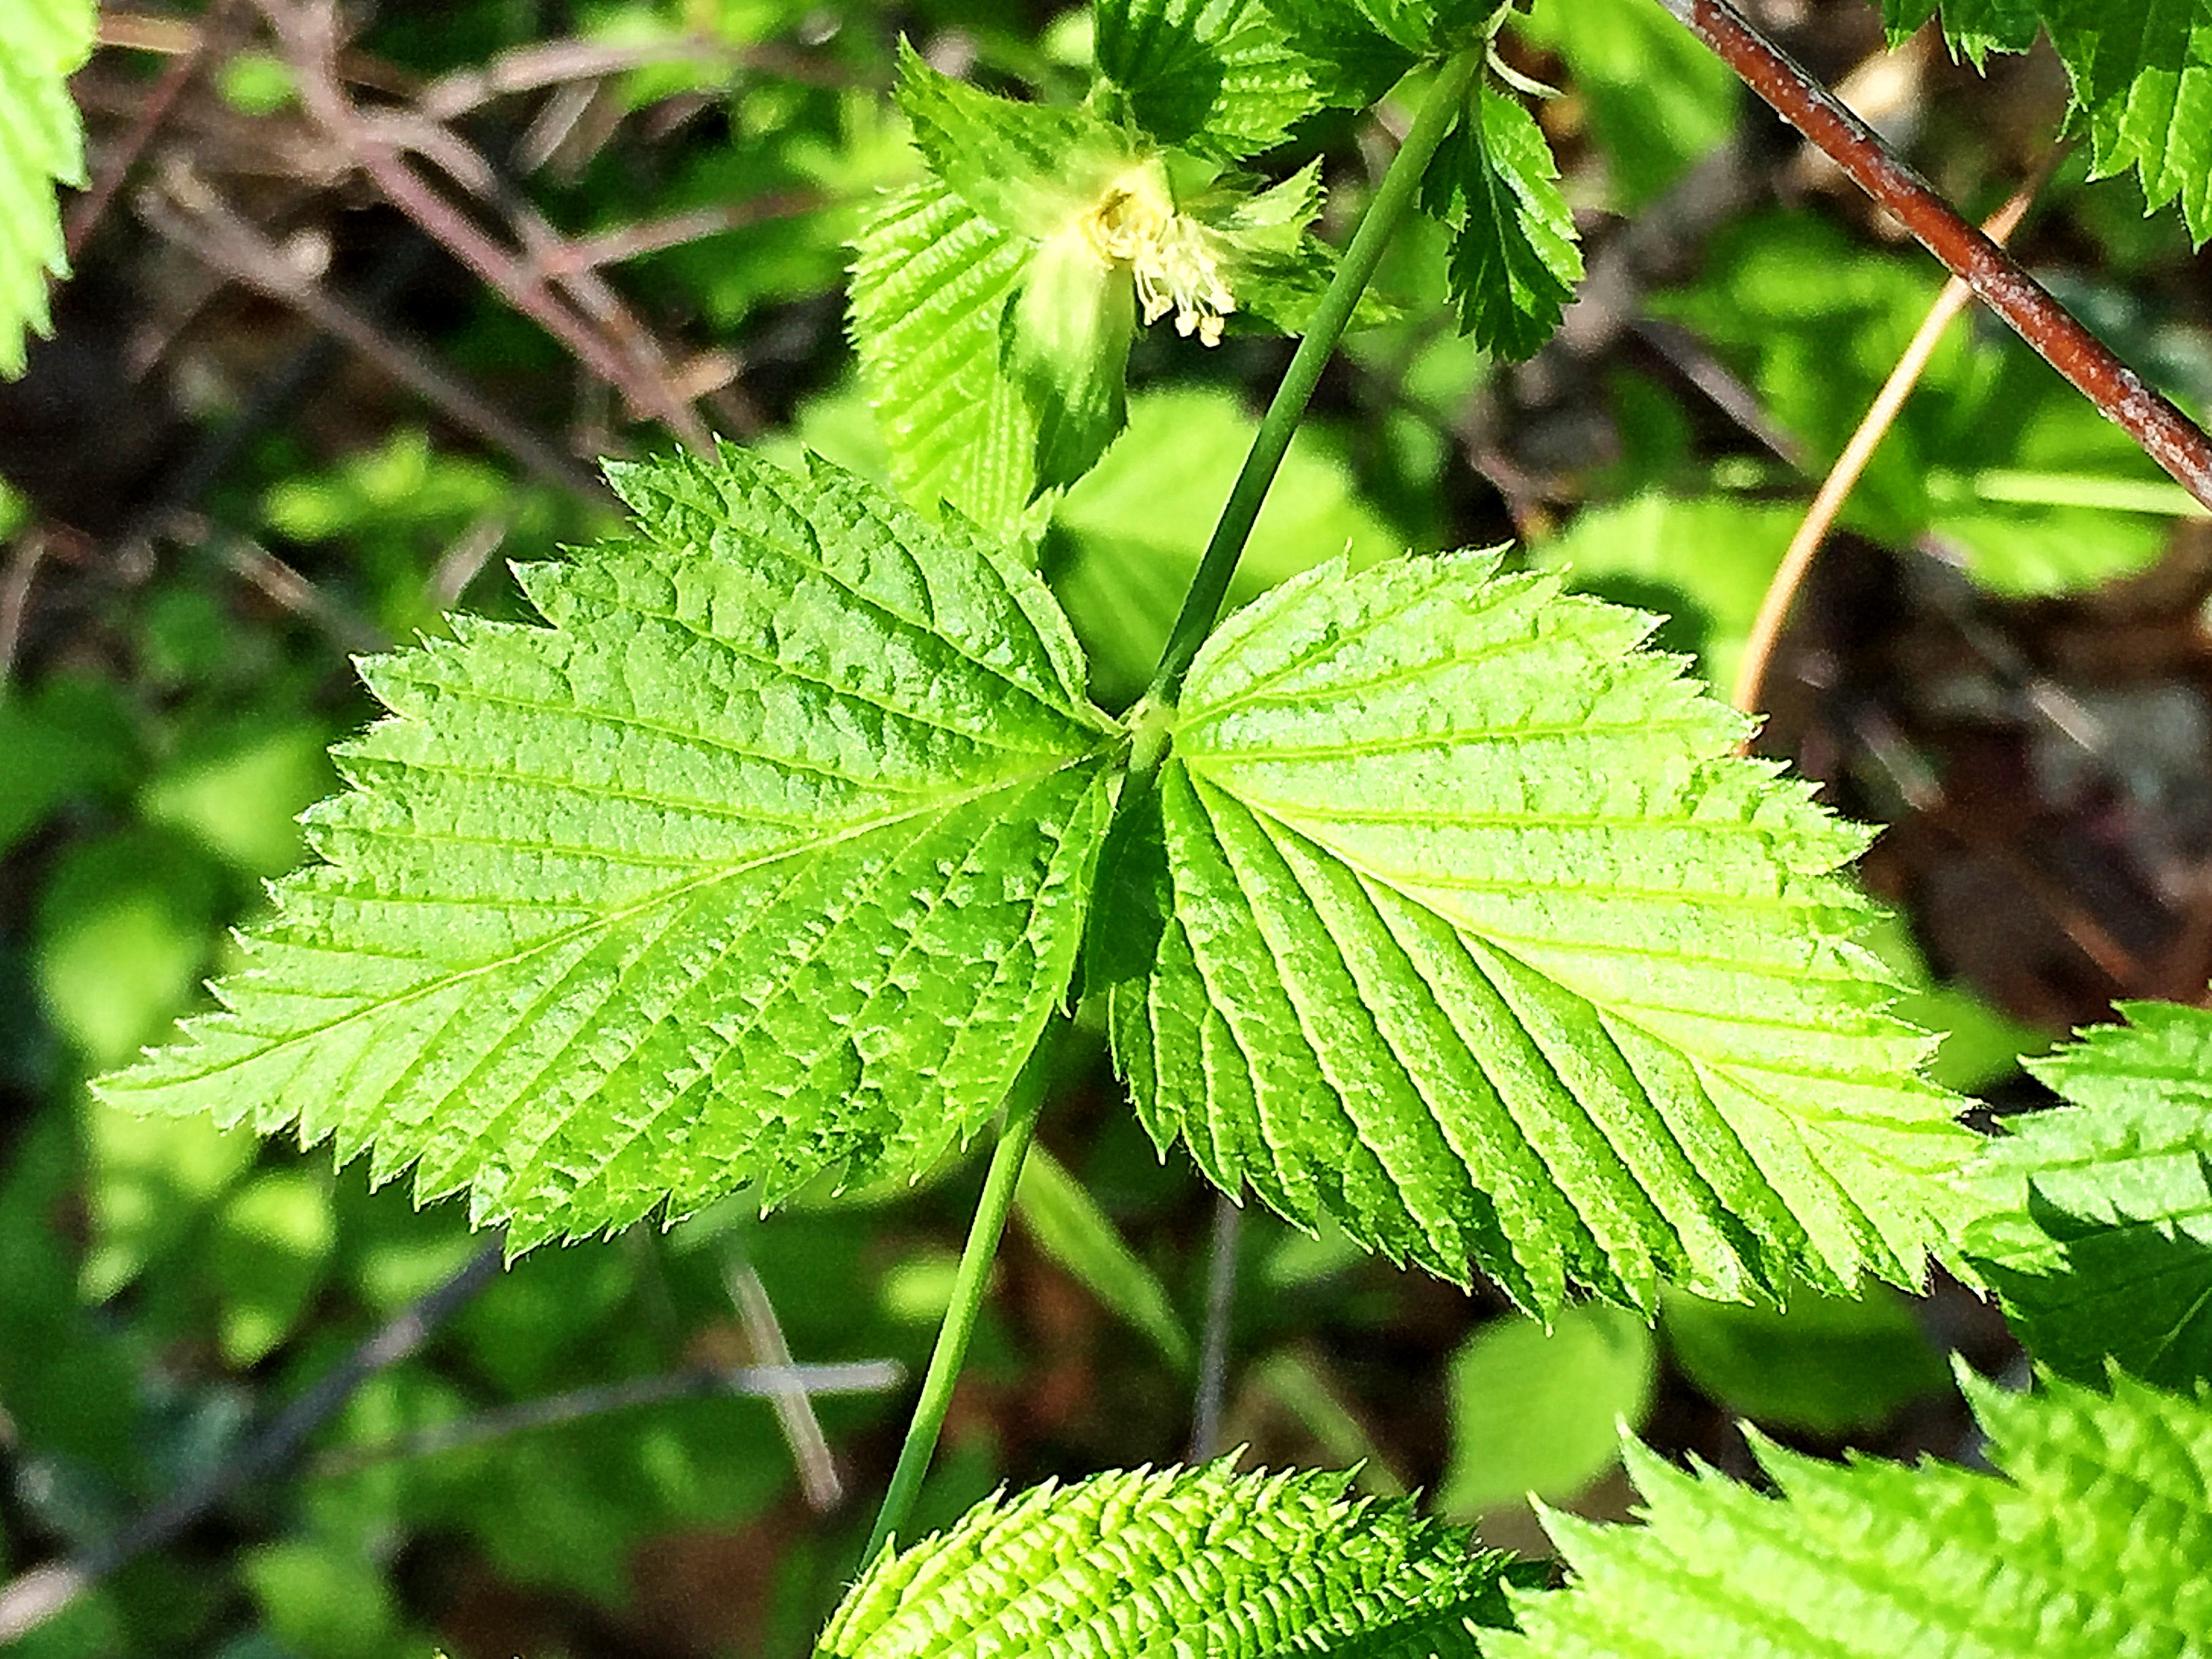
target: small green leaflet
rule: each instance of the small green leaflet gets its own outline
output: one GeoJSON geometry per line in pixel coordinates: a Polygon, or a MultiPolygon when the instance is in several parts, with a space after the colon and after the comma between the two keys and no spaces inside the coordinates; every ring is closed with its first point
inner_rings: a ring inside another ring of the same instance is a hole
{"type": "MultiPolygon", "coordinates": [[[[900,485],[925,509],[943,498],[981,525],[1012,529],[1036,493],[1074,483],[1096,461],[1123,425],[1127,356],[1136,326],[1171,319],[1177,331],[1215,345],[1231,319],[1295,331],[1326,284],[1333,255],[1306,229],[1320,210],[1317,163],[1268,188],[1192,150],[1173,150],[1094,108],[1025,104],[989,94],[939,73],[908,50],[902,58],[899,100],[933,176],[891,203],[860,235],[851,294],[852,331],[900,485]]],[[[1174,9],[1123,22],[1240,24],[1228,13],[1188,16],[1174,9]]],[[[1141,43],[1121,38],[1124,55],[1145,61],[1141,43]]]]}
{"type": "Polygon", "coordinates": [[[1565,60],[1611,175],[1613,204],[1624,212],[1639,209],[1670,188],[1692,164],[1727,139],[1737,125],[1741,102],[1741,84],[1724,64],[1651,0],[1541,0],[1517,32],[1531,42],[1553,50],[1565,60]]]}
{"type": "Polygon", "coordinates": [[[932,179],[891,197],[860,234],[849,289],[853,335],[862,373],[902,495],[927,508],[945,500],[978,525],[1000,528],[1015,524],[1036,490],[1036,421],[1016,385],[1000,372],[1001,322],[1032,252],[1024,240],[990,225],[947,185],[932,179]]]}
{"type": "MultiPolygon", "coordinates": [[[[2026,52],[2040,27],[2045,27],[2069,76],[2074,106],[2090,139],[2094,177],[2138,171],[2149,210],[2178,201],[2193,240],[2212,240],[2212,0],[1942,0],[1942,21],[1948,40],[1980,66],[1990,52],[2026,52]]],[[[1893,40],[1911,33],[1938,11],[1936,0],[1884,0],[1885,15],[1893,40]]]]}
{"type": "Polygon", "coordinates": [[[1196,1468],[1106,1472],[1066,1487],[1054,1483],[985,1501],[950,1528],[899,1554],[886,1549],[851,1590],[817,1642],[816,1659],[921,1659],[921,1656],[993,1655],[997,1659],[1478,1659],[1476,1629],[1505,1623],[1505,1557],[1470,1550],[1465,1532],[1419,1517],[1410,1503],[1349,1499],[1347,1474],[1313,1472],[1237,1474],[1223,1462],[1196,1468]]]}
{"type": "Polygon", "coordinates": [[[2212,1012],[2169,1004],[2124,1004],[2128,1024],[2099,1028],[2049,1056],[2025,1063],[2068,1104],[2004,1121],[2008,1132],[1990,1142],[1973,1173],[1994,1207],[1966,1234],[1966,1250],[1999,1293],[2021,1339],[2045,1366],[2084,1381],[2101,1378],[2109,1358],[2143,1379],[2175,1387],[2212,1379],[2212,1012]]]}
{"type": "Polygon", "coordinates": [[[1644,1526],[1600,1526],[1555,1513],[1547,1523],[1577,1577],[1566,1592],[1515,1598],[1522,1633],[1486,1637],[1486,1659],[1711,1659],[1712,1655],[1756,1654],[1763,1659],[1886,1659],[1937,1654],[1976,1659],[2110,1659],[2118,1653],[2208,1659],[2212,1645],[2212,1395],[2162,1393],[2117,1376],[2110,1395],[2056,1381],[2033,1395],[2011,1395],[1970,1376],[1963,1379],[2000,1474],[1862,1461],[1841,1468],[1757,1440],[1753,1449],[1780,1493],[1771,1498],[1705,1469],[1687,1474],[1632,1445],[1630,1466],[1644,1500],[1644,1526]]]}
{"type": "Polygon", "coordinates": [[[1283,143],[1293,125],[1321,106],[1313,81],[1316,65],[1291,46],[1282,23],[1263,0],[1103,0],[1095,7],[1097,63],[1100,75],[1120,92],[1133,120],[1158,141],[1220,160],[1241,159],[1283,143]]]}
{"type": "MultiPolygon", "coordinates": [[[[1990,52],[2024,52],[2033,46],[2042,24],[2036,0],[1942,0],[1942,27],[1949,46],[1981,68],[1990,52]]],[[[1885,19],[1893,45],[1899,44],[1936,14],[1939,0],[1883,0],[1885,19]]]]}
{"type": "Polygon", "coordinates": [[[827,1170],[856,1179],[922,1168],[988,1118],[1066,990],[1104,811],[1109,724],[1083,700],[1078,647],[1042,583],[999,543],[927,524],[875,488],[817,462],[803,478],[736,452],[610,469],[637,520],[631,534],[520,574],[547,628],[464,621],[455,638],[368,664],[369,684],[395,715],[337,752],[352,788],[310,815],[319,864],[278,885],[276,914],[246,941],[251,966],[217,988],[227,1007],[101,1087],[109,1100],[333,1138],[342,1160],[372,1147],[376,1180],[415,1164],[422,1197],[468,1188],[477,1223],[507,1223],[510,1249],[628,1224],[664,1203],[677,1214],[749,1182],[772,1200],[827,1170]]]}
{"type": "Polygon", "coordinates": [[[1557,592],[1554,578],[1498,576],[1494,555],[1467,552],[1346,574],[1339,562],[1293,580],[1230,620],[1198,656],[1155,793],[1128,805],[1109,846],[1087,974],[1111,986],[1114,1048],[1145,1122],[1161,1145],[1180,1135],[1211,1178],[1310,1226],[1331,1215],[1363,1243],[1462,1280],[1473,1261],[1534,1309],[1558,1307],[1570,1282],[1648,1308],[1662,1278],[1728,1298],[1774,1287],[1790,1269],[1840,1290],[1866,1271],[1911,1283],[1959,1203],[1944,1179],[1975,1142],[1950,1119],[1956,1101],[1915,1075],[1928,1039],[1883,1012],[1894,991],[1852,939],[1871,908],[1833,873],[1863,842],[1768,765],[1726,758],[1742,723],[1680,678],[1680,660],[1634,650],[1648,617],[1557,592]]]}
{"type": "Polygon", "coordinates": [[[25,368],[25,331],[46,334],[50,326],[46,293],[48,277],[65,276],[68,267],[54,192],[57,184],[81,186],[84,181],[82,121],[68,89],[67,76],[85,61],[94,42],[94,0],[10,0],[0,12],[0,375],[14,377],[25,368]]]}
{"type": "Polygon", "coordinates": [[[1554,332],[1584,270],[1571,213],[1558,185],[1558,165],[1533,115],[1517,100],[1485,86],[1468,115],[1438,152],[1424,186],[1425,201],[1433,216],[1455,222],[1448,271],[1452,295],[1461,309],[1462,329],[1481,349],[1516,361],[1533,356],[1554,332]]]}

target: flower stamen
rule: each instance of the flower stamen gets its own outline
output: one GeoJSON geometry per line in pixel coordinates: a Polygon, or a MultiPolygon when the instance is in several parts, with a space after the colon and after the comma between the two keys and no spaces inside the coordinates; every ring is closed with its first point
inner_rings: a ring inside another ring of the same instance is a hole
{"type": "Polygon", "coordinates": [[[1081,220],[1084,234],[1101,259],[1131,270],[1144,321],[1149,325],[1172,313],[1178,334],[1187,337],[1194,333],[1209,348],[1221,343],[1225,318],[1236,309],[1236,301],[1224,279],[1212,233],[1194,219],[1176,213],[1152,180],[1140,173],[1116,184],[1081,220]]]}

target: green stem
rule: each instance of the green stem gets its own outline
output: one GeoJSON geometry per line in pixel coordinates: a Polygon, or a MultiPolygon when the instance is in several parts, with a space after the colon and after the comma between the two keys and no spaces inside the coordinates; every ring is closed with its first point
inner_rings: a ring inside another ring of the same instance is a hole
{"type": "Polygon", "coordinates": [[[930,1464],[981,1307],[986,1285],[1042,1104],[1060,1023],[1055,1020],[1044,1032],[1008,1095],[1001,1128],[956,1275],[951,1301],[942,1322],[902,1449],[862,1559],[863,1566],[872,1563],[908,1516],[930,1464]]]}
{"type": "Polygon", "coordinates": [[[1209,542],[1146,696],[1155,704],[1173,706],[1198,651],[1216,624],[1233,574],[1272,483],[1332,354],[1396,230],[1412,208],[1430,161],[1458,118],[1486,59],[1486,46],[1478,45],[1443,63],[1311,319],[1264,419],[1209,542]]]}

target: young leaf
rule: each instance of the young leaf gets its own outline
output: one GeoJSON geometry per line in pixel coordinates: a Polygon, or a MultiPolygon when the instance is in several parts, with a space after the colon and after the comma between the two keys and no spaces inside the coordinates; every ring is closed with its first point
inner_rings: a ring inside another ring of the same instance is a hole
{"type": "Polygon", "coordinates": [[[1195,1468],[1106,1473],[1065,1487],[1052,1483],[978,1505],[953,1527],[900,1554],[885,1551],[856,1583],[818,1640],[816,1659],[879,1659],[969,1652],[1020,1659],[1081,1654],[1091,1659],[1142,1659],[1173,1654],[1240,1659],[1477,1659],[1476,1629],[1504,1622],[1504,1557],[1470,1551],[1463,1532],[1419,1518],[1410,1504],[1347,1498],[1348,1476],[1325,1472],[1234,1475],[1225,1462],[1195,1468]]]}
{"type": "Polygon", "coordinates": [[[1157,141],[1221,160],[1240,159],[1283,143],[1293,125],[1322,106],[1314,86],[1315,64],[1292,46],[1284,27],[1263,0],[1103,0],[1096,8],[1096,57],[1100,75],[1121,91],[1132,118],[1157,141]]]}
{"type": "Polygon", "coordinates": [[[1583,270],[1572,218],[1558,184],[1558,166],[1532,114],[1517,100],[1485,86],[1462,125],[1440,151],[1426,186],[1432,208],[1456,200],[1458,217],[1449,265],[1451,292],[1461,310],[1462,329],[1480,348],[1514,360],[1530,356],[1553,335],[1583,270]]]}
{"type": "Polygon", "coordinates": [[[1644,1527],[1599,1526],[1555,1514],[1547,1522],[1578,1580],[1567,1592],[1517,1600],[1523,1634],[1486,1638],[1488,1659],[1708,1659],[1715,1654],[1758,1654],[1763,1659],[1889,1659],[1905,1654],[2006,1656],[2006,1659],[2104,1659],[2121,1652],[2206,1659],[2212,1644],[2212,1395],[2163,1394],[2118,1376],[2109,1396],[2060,1382],[2028,1396],[1965,1379],[2000,1477],[1941,1465],[1831,1464],[1756,1442],[1759,1460],[1781,1492],[1771,1498],[1706,1470],[1686,1474],[1633,1446],[1630,1465],[1646,1502],[1644,1527]]]}
{"type": "Polygon", "coordinates": [[[1001,529],[1015,524],[1036,489],[1036,422],[1017,385],[1000,370],[1001,322],[1031,255],[1028,241],[988,223],[947,185],[931,179],[892,196],[860,236],[849,291],[852,331],[861,370],[902,494],[927,509],[944,499],[979,525],[1001,529]]]}
{"type": "Polygon", "coordinates": [[[251,967],[219,987],[227,1011],[188,1023],[188,1038],[104,1083],[111,1100],[334,1137],[342,1159],[372,1146],[379,1180],[415,1163],[422,1198],[469,1187],[477,1221],[508,1223],[512,1248],[629,1223],[664,1200],[678,1213],[750,1181],[774,1199],[832,1167],[856,1177],[924,1166],[992,1112],[1068,984],[1103,806],[1104,721],[1083,701],[1075,645],[1042,583],[1008,550],[965,531],[933,529],[875,489],[820,464],[803,478],[736,453],[614,469],[638,520],[630,536],[521,574],[547,628],[465,623],[456,638],[369,664],[367,677],[395,715],[338,752],[353,788],[310,815],[319,864],[279,885],[276,915],[247,941],[251,967]]]}
{"type": "Polygon", "coordinates": [[[67,76],[85,61],[93,44],[94,0],[12,0],[0,17],[0,376],[14,377],[25,368],[25,331],[46,334],[50,326],[46,290],[48,277],[65,276],[68,267],[54,193],[56,184],[82,186],[84,182],[82,123],[67,87],[67,76]]]}
{"type": "Polygon", "coordinates": [[[2001,1295],[2016,1331],[2043,1364],[2085,1381],[2101,1377],[2109,1359],[2148,1381],[2175,1386],[2212,1378],[2212,1012],[2166,1004],[2124,1005],[2129,1024],[2100,1028],[2051,1055],[2026,1064],[2069,1104],[2005,1121],[2008,1132],[1990,1141],[1973,1173],[1996,1207],[1966,1233],[1966,1248],[2001,1295]]]}
{"type": "Polygon", "coordinates": [[[1139,160],[1127,137],[1086,108],[1022,102],[997,96],[935,70],[908,46],[901,53],[897,99],[930,169],[993,224],[1034,236],[1047,236],[1068,216],[1073,205],[1139,160]]]}
{"type": "Polygon", "coordinates": [[[1331,1215],[1366,1243],[1459,1279],[1476,1263],[1534,1308],[1558,1306],[1571,1280],[1647,1307],[1662,1278],[1738,1297],[1795,1268],[1835,1289],[1868,1271],[1909,1282],[1958,1200],[1942,1178],[1974,1143],[1949,1117],[1954,1101],[1914,1074],[1927,1040],[1882,1012],[1893,992],[1851,939],[1870,907],[1833,873],[1863,842],[1766,765],[1727,758],[1742,722],[1680,679],[1680,660],[1634,651],[1648,618],[1557,592],[1553,578],[1498,576],[1495,555],[1466,552],[1346,574],[1340,563],[1297,578],[1232,618],[1198,656],[1158,783],[1159,854],[1124,871],[1163,886],[1148,969],[1113,986],[1113,1042],[1144,1121],[1162,1146],[1180,1134],[1210,1177],[1310,1226],[1331,1215]]]}

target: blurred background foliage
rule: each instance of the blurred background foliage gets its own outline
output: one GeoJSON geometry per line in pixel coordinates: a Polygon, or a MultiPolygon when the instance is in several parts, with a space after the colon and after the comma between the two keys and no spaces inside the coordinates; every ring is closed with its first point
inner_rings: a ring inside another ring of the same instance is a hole
{"type": "MultiPolygon", "coordinates": [[[[326,1152],[95,1107],[83,1086],[194,1006],[336,775],[325,748],[374,716],[351,659],[444,627],[453,607],[522,617],[508,564],[551,558],[614,522],[588,462],[670,443],[665,408],[735,441],[884,471],[842,322],[845,246],[874,196],[915,168],[885,92],[902,34],[945,70],[1046,98],[1079,95],[1088,71],[1088,16],[1025,0],[384,0],[353,7],[333,76],[351,110],[399,125],[452,214],[502,256],[492,282],[456,259],[453,222],[395,202],[302,92],[304,66],[250,4],[132,3],[102,9],[100,51],[76,82],[106,206],[78,198],[79,267],[26,379],[0,390],[0,1640],[31,1659],[800,1656],[851,1569],[939,1313],[980,1170],[758,1219],[746,1204],[495,1267],[453,1203],[423,1209],[326,1152]],[[731,1374],[787,1356],[805,1365],[892,1361],[909,1382],[810,1401],[732,1396],[731,1374]]],[[[1882,948],[1946,1042],[1943,1075],[2001,1112],[2043,1098],[2012,1061],[2124,995],[2198,996],[2212,967],[2212,536],[2148,462],[1998,327],[1957,323],[1854,497],[1774,665],[1763,746],[1885,830],[1863,873],[1904,915],[1882,948]]],[[[1348,341],[1261,521],[1237,599],[1324,559],[1496,542],[1657,617],[1658,638],[1725,686],[1802,509],[1935,296],[1935,268],[1775,125],[1649,0],[1540,0],[1504,50],[1562,94],[1542,105],[1592,256],[1587,301],[1533,363],[1494,368],[1455,337],[1432,242],[1410,233],[1385,268],[1387,318],[1348,341]]],[[[1794,1297],[1786,1310],[1670,1300],[1656,1330],[1595,1308],[1542,1329],[1504,1308],[1252,1214],[1225,1234],[1182,1158],[1153,1155],[1095,1047],[1060,1080],[921,1520],[942,1522],[997,1485],[1181,1456],[1212,1352],[1225,1439],[1254,1460],[1356,1466],[1370,1490],[1419,1487],[1503,1544],[1543,1551],[1525,1495],[1619,1515],[1615,1422],[1749,1477],[1743,1419],[1795,1444],[1972,1455],[1943,1354],[2001,1371],[2014,1357],[1996,1315],[1947,1279],[1918,1299],[1794,1297]],[[1234,1265],[1236,1296],[1207,1344],[1209,1263],[1234,1265]]],[[[1209,351],[1154,329],[1136,347],[1129,430],[1041,522],[1037,556],[1081,632],[1109,707],[1140,687],[1287,348],[1244,337],[1209,351]]],[[[2045,53],[1967,74],[1922,40],[1888,55],[1864,0],[1770,0],[1753,9],[1971,212],[1986,211],[2051,158],[2063,86],[2045,53]]],[[[2028,262],[2136,363],[2202,417],[2212,396],[2212,270],[2124,180],[2092,184],[2062,160],[2018,243],[2028,262]]],[[[1376,127],[1325,117],[1267,167],[1322,157],[1340,240],[1389,152],[1376,127]]]]}

